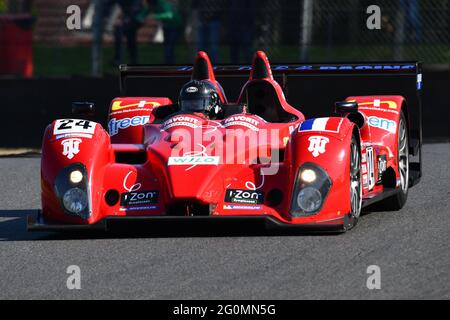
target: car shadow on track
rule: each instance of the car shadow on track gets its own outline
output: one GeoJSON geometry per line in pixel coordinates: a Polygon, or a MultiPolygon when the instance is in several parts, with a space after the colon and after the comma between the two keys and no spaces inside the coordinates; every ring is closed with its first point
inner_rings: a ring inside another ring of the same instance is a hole
{"type": "Polygon", "coordinates": [[[176,238],[199,237],[244,237],[267,236],[315,236],[326,235],[331,236],[341,234],[338,232],[316,232],[296,230],[267,230],[263,224],[247,223],[237,224],[206,224],[202,223],[198,224],[158,224],[145,222],[120,224],[114,224],[109,227],[107,232],[103,231],[92,231],[88,230],[76,231],[52,232],[27,232],[27,215],[35,214],[37,210],[0,210],[0,241],[33,241],[99,239],[144,238],[176,238]]]}
{"type": "Polygon", "coordinates": [[[38,239],[43,235],[32,234],[27,232],[26,219],[27,215],[32,214],[34,210],[0,210],[0,241],[11,241],[30,240],[34,240],[38,239]]]}

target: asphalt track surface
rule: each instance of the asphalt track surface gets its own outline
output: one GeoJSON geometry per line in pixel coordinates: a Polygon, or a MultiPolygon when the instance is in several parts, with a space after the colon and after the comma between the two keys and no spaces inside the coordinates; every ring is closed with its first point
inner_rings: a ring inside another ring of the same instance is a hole
{"type": "Polygon", "coordinates": [[[355,229],[340,235],[269,235],[221,232],[214,235],[189,230],[179,235],[164,231],[160,234],[134,236],[121,233],[112,235],[63,236],[49,233],[39,234],[25,232],[25,216],[40,207],[39,158],[0,158],[0,299],[34,298],[79,299],[126,298],[139,299],[391,299],[450,298],[450,144],[430,144],[424,146],[424,175],[420,184],[410,190],[408,202],[402,210],[397,212],[373,212],[364,215],[355,229]],[[69,265],[78,265],[81,270],[81,290],[68,290],[66,286],[67,275],[66,270],[69,265]],[[369,290],[366,286],[369,265],[378,265],[381,271],[381,290],[369,290]]]}

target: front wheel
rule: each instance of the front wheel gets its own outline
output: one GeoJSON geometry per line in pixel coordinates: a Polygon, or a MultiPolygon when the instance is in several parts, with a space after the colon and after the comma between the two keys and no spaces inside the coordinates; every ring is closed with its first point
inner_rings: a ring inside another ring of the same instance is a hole
{"type": "Polygon", "coordinates": [[[362,203],[362,193],[361,170],[361,155],[360,146],[354,134],[350,146],[350,159],[349,163],[350,169],[350,177],[349,182],[350,192],[350,198],[351,210],[346,220],[345,227],[347,231],[352,228],[356,225],[361,213],[362,203]]]}

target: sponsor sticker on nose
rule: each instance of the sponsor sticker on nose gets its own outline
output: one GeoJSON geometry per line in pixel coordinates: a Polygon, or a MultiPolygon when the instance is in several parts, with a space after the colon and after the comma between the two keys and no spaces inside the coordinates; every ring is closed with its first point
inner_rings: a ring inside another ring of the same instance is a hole
{"type": "Polygon", "coordinates": [[[183,156],[181,157],[169,157],[168,161],[168,165],[193,165],[191,164],[200,165],[218,165],[220,161],[220,157],[218,156],[183,156]]]}

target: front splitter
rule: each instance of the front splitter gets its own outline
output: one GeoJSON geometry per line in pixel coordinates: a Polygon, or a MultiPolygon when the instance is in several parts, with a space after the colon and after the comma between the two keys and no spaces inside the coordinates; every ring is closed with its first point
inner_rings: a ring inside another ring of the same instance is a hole
{"type": "Polygon", "coordinates": [[[206,229],[213,226],[228,228],[245,226],[250,228],[255,227],[261,227],[267,230],[275,230],[286,231],[290,230],[310,232],[341,232],[345,231],[343,222],[339,224],[321,223],[299,224],[290,224],[284,223],[275,218],[268,216],[131,216],[107,217],[94,224],[55,224],[45,222],[40,211],[36,217],[31,215],[27,216],[27,230],[41,232],[56,231],[60,232],[67,231],[108,231],[111,225],[128,225],[144,227],[147,226],[166,228],[173,226],[185,228],[193,227],[206,229]]]}

